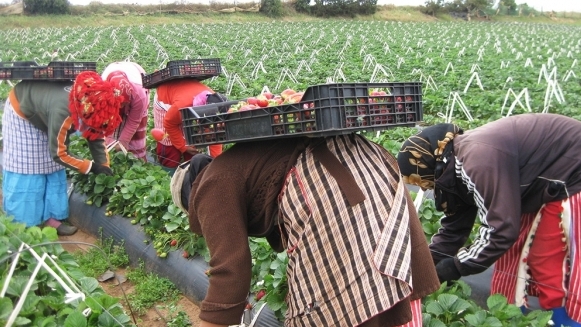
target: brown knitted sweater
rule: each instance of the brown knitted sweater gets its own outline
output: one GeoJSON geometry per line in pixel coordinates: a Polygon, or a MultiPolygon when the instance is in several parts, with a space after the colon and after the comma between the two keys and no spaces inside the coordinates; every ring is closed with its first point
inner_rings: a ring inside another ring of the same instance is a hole
{"type": "MultiPolygon", "coordinates": [[[[210,266],[210,284],[207,294],[200,307],[202,320],[217,324],[232,325],[240,322],[250,288],[251,272],[251,255],[248,243],[248,236],[266,237],[275,250],[279,251],[283,250],[278,235],[273,235],[274,219],[277,208],[277,199],[289,169],[294,165],[298,156],[309,143],[306,139],[293,138],[273,141],[238,143],[219,156],[200,173],[193,184],[189,200],[189,214],[190,228],[194,233],[204,236],[211,255],[210,266]]],[[[436,290],[439,286],[427,244],[417,217],[413,214],[410,230],[412,238],[412,251],[413,299],[420,298],[436,290]]],[[[383,326],[395,326],[412,318],[408,301],[396,306],[366,323],[364,327],[383,326]]],[[[412,207],[410,212],[415,213],[412,207]]]]}

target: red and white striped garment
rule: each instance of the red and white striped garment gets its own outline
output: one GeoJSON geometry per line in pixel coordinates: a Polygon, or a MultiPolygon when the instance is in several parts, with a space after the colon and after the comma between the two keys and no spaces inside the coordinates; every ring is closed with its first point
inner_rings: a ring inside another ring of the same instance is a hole
{"type": "Polygon", "coordinates": [[[545,204],[538,213],[522,214],[520,233],[517,242],[496,262],[492,279],[491,294],[500,293],[507,297],[509,303],[514,303],[518,306],[527,305],[527,296],[537,296],[543,309],[552,309],[564,306],[569,316],[577,322],[581,322],[581,261],[580,246],[578,238],[581,233],[581,192],[566,199],[545,204]],[[549,208],[557,206],[557,212],[549,208]]]}
{"type": "MultiPolygon", "coordinates": [[[[167,112],[171,105],[170,104],[166,104],[158,100],[157,93],[155,93],[153,101],[153,107],[154,127],[163,130],[165,134],[166,132],[163,126],[164,119],[167,112]]],[[[164,137],[159,143],[167,146],[171,146],[172,144],[169,137],[164,137]]]]}

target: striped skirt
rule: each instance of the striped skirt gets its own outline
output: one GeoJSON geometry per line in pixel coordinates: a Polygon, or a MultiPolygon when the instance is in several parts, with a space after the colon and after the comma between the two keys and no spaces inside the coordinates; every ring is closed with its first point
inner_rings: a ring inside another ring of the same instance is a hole
{"type": "Polygon", "coordinates": [[[287,272],[289,290],[287,300],[288,307],[285,326],[356,326],[390,308],[410,295],[412,291],[409,222],[409,216],[405,185],[401,182],[396,161],[377,145],[360,136],[352,135],[327,138],[327,147],[348,170],[365,196],[365,201],[351,207],[344,196],[338,183],[314,156],[311,147],[304,152],[289,173],[279,199],[279,211],[286,229],[289,233],[287,242],[289,262],[287,272]]]}
{"type": "Polygon", "coordinates": [[[500,293],[507,297],[509,303],[514,303],[518,306],[527,306],[527,296],[534,296],[539,298],[539,303],[543,309],[552,309],[565,306],[568,316],[581,323],[581,248],[579,242],[579,235],[581,235],[581,193],[578,193],[565,200],[545,204],[538,213],[523,214],[521,218],[521,228],[519,238],[515,243],[495,264],[491,288],[491,294],[500,293]]]}

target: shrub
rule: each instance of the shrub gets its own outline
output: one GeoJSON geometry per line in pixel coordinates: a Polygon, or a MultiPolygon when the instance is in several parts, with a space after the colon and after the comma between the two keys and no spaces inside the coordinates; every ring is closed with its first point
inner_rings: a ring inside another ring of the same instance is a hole
{"type": "Polygon", "coordinates": [[[70,3],[66,0],[24,0],[24,11],[29,14],[66,14],[70,12],[70,3]]]}
{"type": "Polygon", "coordinates": [[[297,12],[306,13],[311,13],[310,0],[297,0],[293,2],[294,6],[294,7],[297,12]]]}
{"type": "Polygon", "coordinates": [[[311,13],[317,16],[325,17],[342,16],[354,17],[358,14],[363,15],[370,15],[375,13],[377,9],[377,0],[316,0],[316,4],[311,7],[311,13]]]}
{"type": "Polygon", "coordinates": [[[260,12],[264,14],[269,17],[273,17],[274,18],[283,16],[283,9],[282,5],[281,0],[261,0],[261,3],[260,12]]]}

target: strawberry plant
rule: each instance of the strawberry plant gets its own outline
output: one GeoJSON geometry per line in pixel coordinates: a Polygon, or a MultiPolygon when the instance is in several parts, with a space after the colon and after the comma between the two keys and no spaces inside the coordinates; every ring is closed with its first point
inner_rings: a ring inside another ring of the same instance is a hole
{"type": "Polygon", "coordinates": [[[80,270],[72,255],[65,251],[58,242],[58,237],[54,228],[25,227],[23,224],[13,223],[10,217],[0,214],[0,270],[1,276],[0,283],[7,286],[6,293],[0,300],[0,325],[6,325],[10,319],[17,326],[89,326],[98,327],[133,326],[128,315],[124,311],[118,299],[112,297],[106,294],[100,286],[97,280],[91,277],[86,277],[80,270]],[[55,263],[49,260],[44,261],[47,266],[58,274],[62,271],[70,277],[86,297],[67,301],[68,294],[60,282],[45,268],[39,269],[35,277],[31,280],[32,273],[39,264],[36,257],[32,255],[32,250],[41,255],[46,254],[53,258],[55,263]],[[10,316],[24,297],[23,305],[14,317],[10,316]],[[33,249],[18,250],[23,242],[33,249]],[[30,289],[26,295],[25,291],[30,285],[30,289]],[[17,264],[13,265],[14,260],[18,260],[17,264]],[[8,275],[11,270],[13,275],[8,275]]]}
{"type": "Polygon", "coordinates": [[[470,298],[471,289],[464,281],[456,281],[449,286],[447,283],[443,283],[438,291],[435,292],[423,299],[422,307],[423,315],[423,326],[443,327],[447,326],[460,327],[499,327],[508,326],[521,327],[530,326],[543,327],[547,326],[552,314],[551,312],[535,310],[525,315],[519,308],[511,304],[507,304],[506,298],[499,294],[490,296],[487,300],[488,311],[480,307],[470,298]]]}

